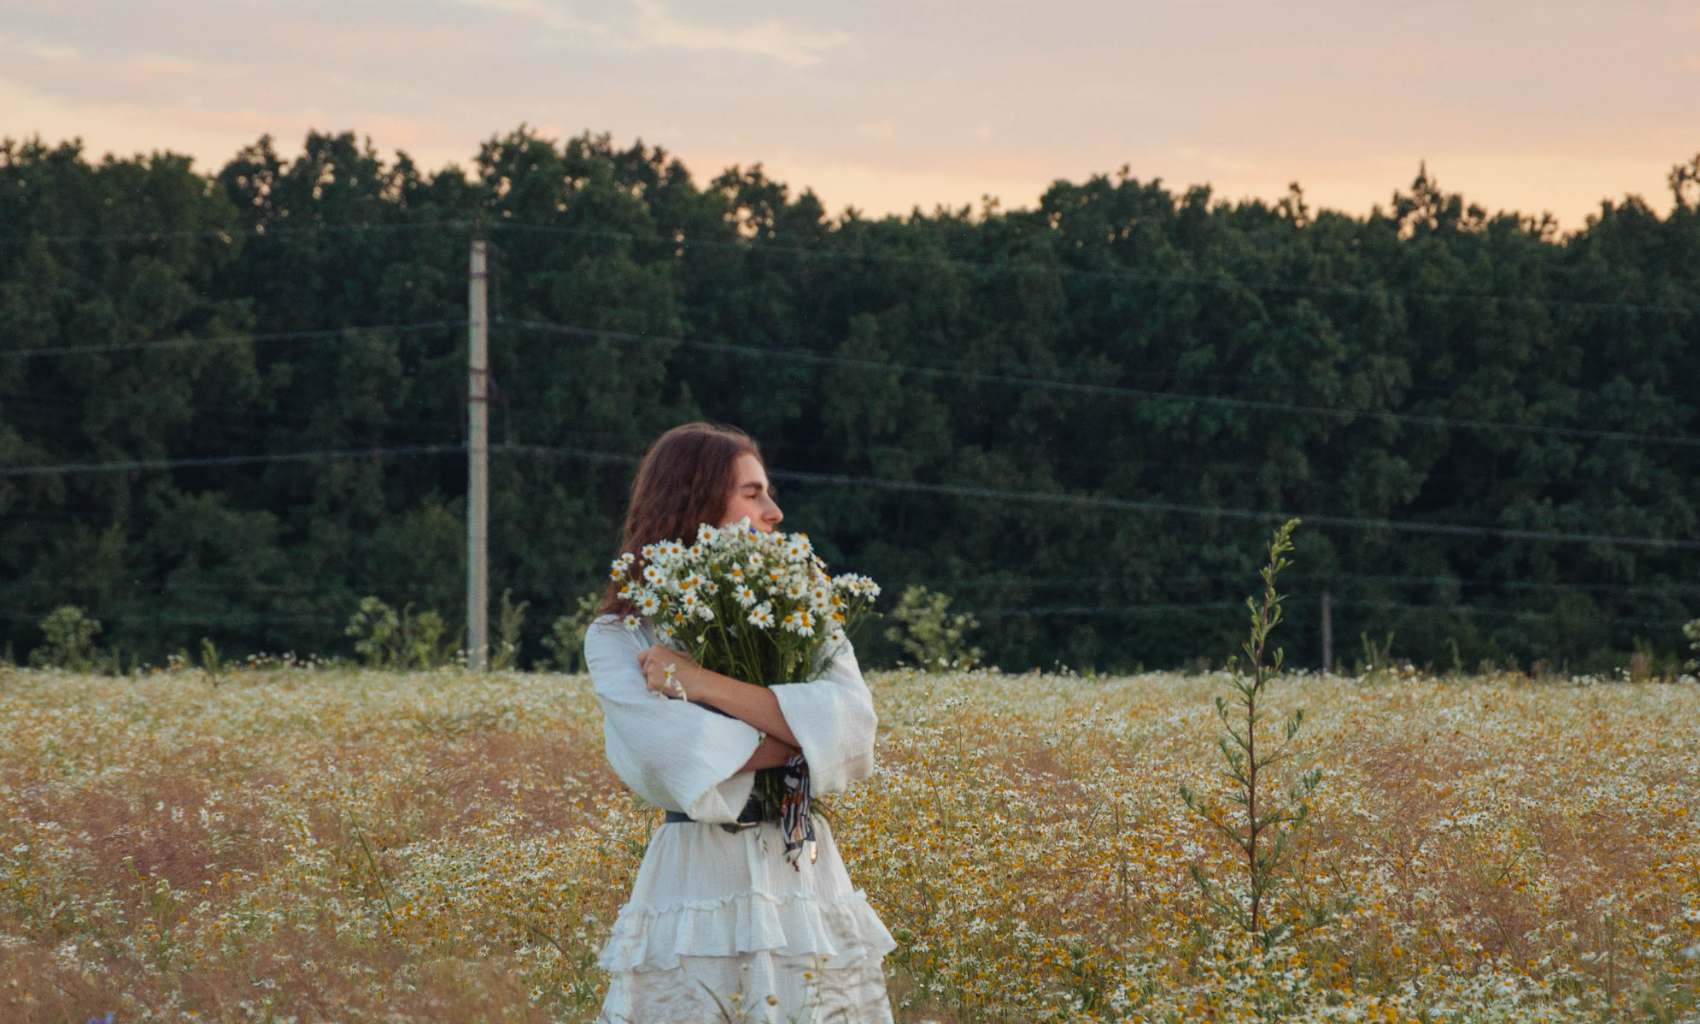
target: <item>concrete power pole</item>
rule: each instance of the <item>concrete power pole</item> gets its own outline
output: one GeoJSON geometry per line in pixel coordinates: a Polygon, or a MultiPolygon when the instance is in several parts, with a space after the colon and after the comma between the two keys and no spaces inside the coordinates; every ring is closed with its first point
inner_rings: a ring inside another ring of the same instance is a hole
{"type": "Polygon", "coordinates": [[[469,336],[467,562],[467,638],[468,668],[484,670],[488,663],[488,590],[487,567],[488,514],[488,398],[489,388],[486,241],[481,221],[473,226],[470,249],[468,311],[469,336]]]}

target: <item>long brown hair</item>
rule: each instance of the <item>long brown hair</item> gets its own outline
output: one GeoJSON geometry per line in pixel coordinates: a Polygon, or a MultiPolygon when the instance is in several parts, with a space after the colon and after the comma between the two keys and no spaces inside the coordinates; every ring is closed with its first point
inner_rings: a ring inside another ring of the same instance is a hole
{"type": "MultiPolygon", "coordinates": [[[[634,481],[620,551],[638,556],[640,572],[642,547],[662,540],[694,538],[699,524],[720,525],[730,497],[737,458],[746,454],[762,458],[755,441],[738,428],[699,422],[674,427],[655,441],[643,458],[634,481]]],[[[633,610],[629,602],[619,598],[620,583],[610,581],[598,614],[627,615],[633,610]]]]}

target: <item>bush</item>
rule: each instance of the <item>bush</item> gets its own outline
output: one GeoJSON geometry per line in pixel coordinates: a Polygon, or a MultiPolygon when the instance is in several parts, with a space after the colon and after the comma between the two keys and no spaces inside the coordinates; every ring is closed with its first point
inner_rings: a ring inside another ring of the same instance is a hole
{"type": "Polygon", "coordinates": [[[445,621],[435,610],[428,610],[415,617],[411,616],[411,604],[403,610],[401,618],[402,646],[408,657],[399,667],[405,668],[410,666],[428,670],[438,668],[451,660],[459,646],[459,634],[449,635],[445,621]]]}
{"type": "MultiPolygon", "coordinates": [[[[1700,619],[1696,619],[1687,623],[1683,628],[1683,633],[1691,642],[1691,649],[1700,656],[1700,619]]],[[[1686,662],[1686,668],[1691,671],[1700,671],[1700,657],[1686,662]]]]}
{"type": "Polygon", "coordinates": [[[446,624],[440,614],[431,609],[414,616],[411,603],[398,615],[395,610],[373,595],[361,600],[358,609],[350,618],[344,634],[356,638],[355,649],[368,668],[400,670],[415,667],[428,670],[437,668],[450,661],[459,645],[459,634],[450,635],[446,624]]]}
{"type": "Polygon", "coordinates": [[[81,608],[65,605],[55,609],[38,623],[44,634],[45,645],[30,652],[29,661],[33,668],[55,668],[80,672],[92,671],[99,656],[92,639],[102,631],[101,622],[86,617],[81,608]]]}
{"type": "Polygon", "coordinates": [[[393,666],[399,655],[401,628],[399,618],[392,608],[373,595],[361,600],[358,609],[350,618],[344,634],[356,638],[355,649],[369,668],[379,669],[393,666]]]}
{"type": "Polygon", "coordinates": [[[980,648],[966,646],[967,633],[980,627],[978,621],[969,613],[949,614],[948,609],[952,599],[946,594],[932,592],[921,586],[910,586],[904,592],[892,616],[903,624],[903,629],[888,629],[886,635],[887,640],[900,644],[905,654],[914,659],[914,663],[927,671],[943,671],[974,668],[984,654],[980,648]]]}

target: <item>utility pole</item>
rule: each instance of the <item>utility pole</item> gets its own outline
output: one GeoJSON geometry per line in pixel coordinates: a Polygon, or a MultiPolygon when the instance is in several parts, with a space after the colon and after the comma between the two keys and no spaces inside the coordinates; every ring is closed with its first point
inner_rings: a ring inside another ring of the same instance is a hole
{"type": "Polygon", "coordinates": [[[1321,627],[1322,665],[1324,673],[1331,673],[1333,668],[1332,600],[1330,591],[1324,590],[1321,597],[1321,627]]]}
{"type": "Polygon", "coordinates": [[[487,563],[488,513],[488,404],[489,388],[486,237],[481,220],[472,227],[468,278],[469,380],[468,402],[467,607],[466,645],[469,669],[480,670],[487,668],[488,642],[488,592],[487,563]]]}

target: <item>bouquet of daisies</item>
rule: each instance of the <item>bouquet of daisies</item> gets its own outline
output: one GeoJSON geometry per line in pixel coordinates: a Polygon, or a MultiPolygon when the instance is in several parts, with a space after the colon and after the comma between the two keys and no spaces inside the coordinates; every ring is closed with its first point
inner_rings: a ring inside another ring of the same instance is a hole
{"type": "Polygon", "coordinates": [[[881,588],[869,578],[853,574],[830,575],[805,534],[753,532],[747,521],[721,528],[702,525],[694,541],[676,540],[647,545],[638,556],[627,552],[612,564],[612,577],[622,585],[619,593],[640,615],[651,620],[662,642],[684,652],[704,668],[760,686],[804,681],[816,675],[846,635],[869,611],[881,588]]]}
{"type": "MultiPolygon", "coordinates": [[[[758,533],[745,521],[726,527],[701,526],[693,542],[682,539],[647,545],[638,554],[624,553],[612,564],[611,577],[620,584],[619,594],[641,616],[651,621],[661,642],[683,652],[706,669],[759,686],[806,681],[817,676],[855,625],[868,613],[881,588],[869,578],[854,574],[831,576],[804,534],[758,533]]],[[[800,755],[783,767],[758,771],[753,796],[761,805],[762,819],[779,821],[785,837],[786,857],[795,867],[802,844],[813,839],[807,764],[800,755]]]]}

